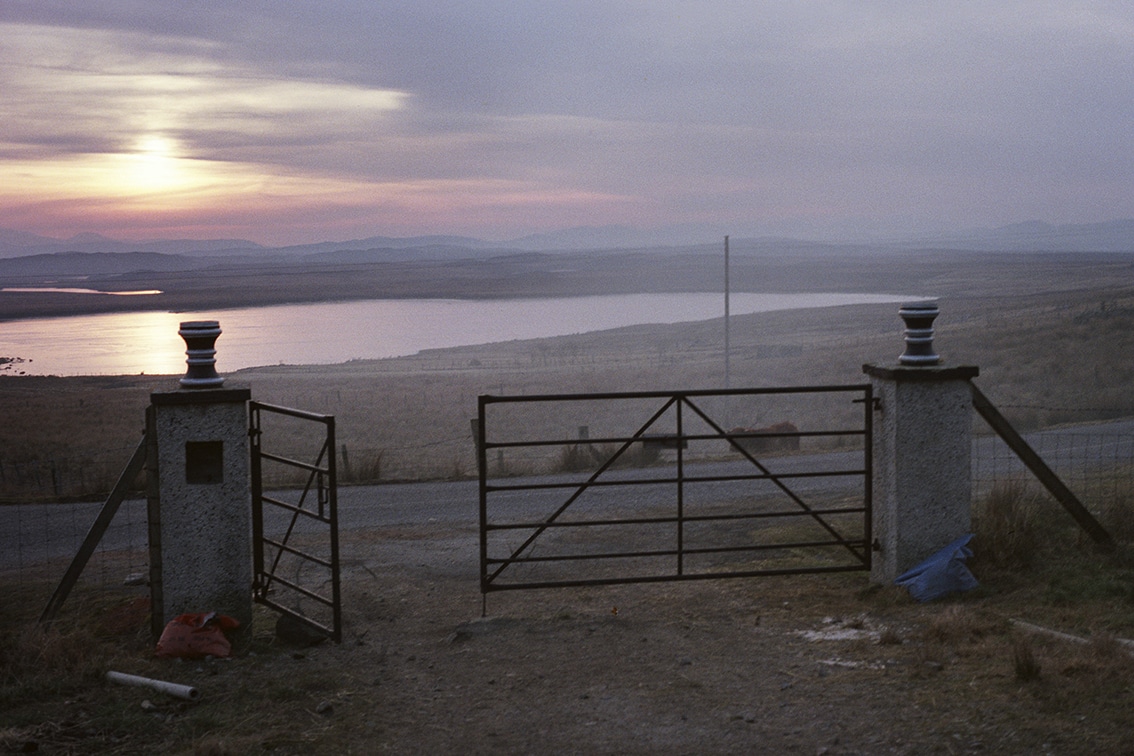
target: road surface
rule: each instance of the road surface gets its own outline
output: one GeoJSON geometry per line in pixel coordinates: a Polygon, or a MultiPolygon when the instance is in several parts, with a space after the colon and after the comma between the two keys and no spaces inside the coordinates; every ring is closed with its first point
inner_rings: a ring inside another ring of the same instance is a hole
{"type": "MultiPolygon", "coordinates": [[[[369,528],[389,529],[431,527],[476,530],[479,516],[478,482],[460,481],[341,487],[338,492],[340,529],[345,531],[369,528]]],[[[99,512],[102,503],[67,503],[59,504],[25,504],[0,506],[0,572],[51,562],[70,560],[99,512]]],[[[1088,467],[1090,462],[1117,466],[1129,471],[1134,463],[1134,419],[1027,434],[1026,438],[1058,473],[1088,467]]],[[[145,501],[131,500],[123,503],[99,549],[144,551],[146,542],[145,501]]],[[[820,454],[802,454],[763,460],[776,474],[808,470],[848,470],[862,467],[861,451],[820,454]]],[[[973,440],[974,477],[993,469],[997,478],[1024,472],[1023,468],[997,438],[984,437],[973,440]]],[[[818,496],[861,495],[861,475],[789,480],[787,485],[807,498],[818,496]]],[[[645,506],[662,498],[659,485],[595,490],[589,495],[588,507],[616,501],[621,509],[645,506]]],[[[508,516],[527,517],[546,513],[552,494],[494,494],[508,516]]],[[[752,483],[718,482],[692,485],[687,503],[723,501],[748,494],[752,483]]],[[[685,475],[716,476],[752,472],[752,464],[742,461],[688,465],[685,475]]],[[[616,472],[619,476],[672,475],[671,466],[616,472]]],[[[565,476],[537,478],[510,478],[498,482],[514,485],[523,482],[566,480],[565,476]]],[[[567,494],[558,494],[560,503],[567,494]]]]}

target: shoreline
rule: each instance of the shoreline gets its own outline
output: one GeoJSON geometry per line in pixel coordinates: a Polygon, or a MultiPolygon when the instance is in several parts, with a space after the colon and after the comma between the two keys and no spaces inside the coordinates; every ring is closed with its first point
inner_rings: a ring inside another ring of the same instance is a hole
{"type": "MultiPolygon", "coordinates": [[[[288,304],[385,299],[474,299],[489,300],[640,293],[724,292],[723,259],[702,253],[638,253],[623,251],[610,253],[522,255],[482,259],[385,263],[223,267],[174,272],[144,271],[84,278],[83,285],[109,291],[161,290],[161,294],[142,296],[106,296],[0,291],[0,323],[19,320],[140,311],[181,312],[288,304]]],[[[1110,288],[1118,280],[1129,281],[1127,272],[1134,253],[975,253],[943,250],[901,252],[890,250],[853,254],[848,252],[733,255],[730,266],[732,291],[783,292],[818,292],[936,291],[942,296],[1002,297],[1006,282],[1013,294],[1046,292],[1054,280],[1065,286],[1110,288]]],[[[58,286],[58,278],[0,277],[0,287],[58,286]]]]}
{"type": "MultiPolygon", "coordinates": [[[[708,314],[721,292],[696,292],[667,295],[643,293],[547,298],[523,297],[506,301],[518,312],[497,312],[491,305],[501,300],[378,300],[319,303],[326,307],[312,311],[319,304],[284,304],[237,308],[235,319],[221,322],[226,333],[265,332],[268,315],[260,311],[271,308],[283,308],[278,326],[267,329],[273,338],[252,343],[247,338],[218,342],[219,368],[230,372],[283,365],[317,368],[352,363],[412,357],[441,350],[480,347],[567,337],[581,337],[640,327],[673,330],[681,326],[723,320],[723,313],[708,314]],[[320,323],[360,322],[364,314],[368,320],[385,324],[383,329],[358,335],[342,334],[319,343],[320,323]],[[473,323],[485,317],[483,330],[453,334],[442,322],[473,323]],[[294,344],[308,344],[306,357],[312,361],[286,361],[302,355],[288,349],[294,344]],[[263,356],[265,345],[285,359],[255,362],[256,356],[263,356]],[[400,332],[390,323],[423,321],[406,332],[400,332]],[[594,313],[605,306],[605,313],[591,318],[574,313],[594,313]],[[403,344],[407,351],[395,352],[395,344],[403,344]],[[665,319],[677,312],[677,320],[665,319]]],[[[75,315],[76,322],[61,326],[50,319],[24,321],[26,329],[11,328],[7,340],[29,344],[34,336],[51,343],[30,350],[36,354],[0,354],[0,375],[75,376],[161,374],[175,368],[184,359],[183,346],[175,337],[176,325],[171,320],[168,348],[156,353],[152,346],[143,352],[139,345],[123,353],[121,343],[130,341],[130,333],[113,332],[103,340],[86,318],[98,318],[102,315],[75,315]],[[81,347],[89,350],[90,358],[74,360],[75,346],[59,345],[53,334],[61,328],[93,331],[81,347]],[[117,353],[120,367],[96,373],[102,355],[117,353]]],[[[821,310],[860,305],[894,305],[922,297],[894,294],[734,292],[731,321],[753,314],[807,310],[821,310]]],[[[144,338],[156,323],[141,321],[133,328],[144,338]]],[[[211,311],[199,317],[223,315],[224,311],[211,311]]]]}
{"type": "MultiPolygon", "coordinates": [[[[722,323],[719,319],[678,325],[640,325],[582,334],[425,350],[411,356],[320,365],[265,365],[233,372],[217,365],[225,379],[251,388],[258,401],[337,417],[337,444],[347,447],[355,470],[373,469],[375,481],[463,478],[477,468],[469,428],[479,395],[569,394],[719,388],[725,385],[722,323]]],[[[1123,280],[1111,288],[1072,289],[1051,293],[1021,293],[999,298],[948,298],[936,323],[935,348],[947,364],[980,366],[979,386],[1021,431],[1130,415],[1134,410],[1129,390],[1134,370],[1121,356],[1134,350],[1134,293],[1123,280]]],[[[85,486],[99,491],[105,465],[106,491],[137,442],[152,391],[175,389],[185,369],[182,356],[178,368],[157,374],[60,377],[4,375],[0,380],[0,411],[8,424],[0,459],[44,461],[85,470],[85,486]]],[[[862,383],[864,364],[892,364],[903,350],[902,325],[895,305],[859,305],[759,313],[733,317],[730,386],[756,387],[862,383]]],[[[802,407],[792,415],[798,426],[819,420],[802,407]]],[[[50,470],[39,477],[51,482],[50,470]]]]}

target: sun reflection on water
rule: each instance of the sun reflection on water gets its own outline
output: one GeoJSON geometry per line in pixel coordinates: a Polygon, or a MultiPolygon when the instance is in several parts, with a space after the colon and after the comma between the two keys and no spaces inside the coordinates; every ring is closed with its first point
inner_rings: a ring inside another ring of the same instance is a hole
{"type": "Polygon", "coordinates": [[[68,375],[91,374],[115,375],[136,374],[179,374],[185,371],[185,343],[177,334],[181,317],[177,313],[159,312],[134,312],[84,316],[80,318],[59,318],[0,325],[0,356],[31,359],[32,363],[21,366],[29,373],[41,375],[68,375]]]}
{"type": "Polygon", "coordinates": [[[58,287],[1,287],[0,292],[29,293],[54,293],[87,294],[119,296],[144,296],[162,294],[162,290],[151,289],[143,290],[108,291],[86,288],[58,287]]]}

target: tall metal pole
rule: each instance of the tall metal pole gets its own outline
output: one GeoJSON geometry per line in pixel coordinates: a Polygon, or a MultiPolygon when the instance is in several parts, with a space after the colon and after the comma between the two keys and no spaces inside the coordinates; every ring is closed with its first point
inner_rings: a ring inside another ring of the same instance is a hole
{"type": "Polygon", "coordinates": [[[730,388],[730,294],[729,271],[729,236],[724,236],[724,258],[725,262],[724,281],[725,298],[724,303],[724,322],[725,326],[724,341],[725,376],[724,385],[726,389],[730,388]]]}

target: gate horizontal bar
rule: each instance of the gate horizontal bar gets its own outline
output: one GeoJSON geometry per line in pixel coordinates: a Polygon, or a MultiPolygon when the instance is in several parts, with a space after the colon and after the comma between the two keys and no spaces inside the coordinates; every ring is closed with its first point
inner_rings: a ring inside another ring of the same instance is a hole
{"type": "Polygon", "coordinates": [[[301,514],[309,518],[326,524],[330,524],[330,518],[320,514],[316,511],[307,509],[264,495],[261,498],[264,504],[271,504],[280,508],[297,514],[301,514]]]}
{"type": "Polygon", "coordinates": [[[558,520],[549,522],[545,520],[524,522],[484,523],[487,531],[525,529],[544,527],[549,529],[560,528],[646,524],[701,523],[746,520],[813,517],[819,515],[858,514],[867,512],[864,506],[841,508],[800,510],[703,515],[669,516],[659,517],[564,521],[558,520]]]}
{"type": "Polygon", "coordinates": [[[742,546],[671,549],[664,549],[630,552],[593,552],[574,554],[489,559],[488,564],[513,564],[563,562],[593,560],[634,559],[696,554],[714,554],[754,552],[797,548],[848,547],[846,546],[865,548],[866,544],[862,539],[776,543],[772,544],[754,544],[742,546]]]}
{"type": "Polygon", "coordinates": [[[329,569],[333,569],[333,564],[329,561],[278,541],[265,536],[262,538],[262,542],[276,548],[320,565],[329,569]]]}
{"type": "MultiPolygon", "coordinates": [[[[688,434],[683,435],[667,434],[663,440],[675,443],[692,441],[770,439],[787,438],[834,437],[863,436],[863,430],[833,430],[825,431],[770,433],[688,434]]],[[[516,441],[485,441],[486,449],[496,449],[559,446],[570,446],[612,444],[631,442],[649,445],[660,441],[659,437],[639,436],[637,437],[614,437],[570,438],[546,440],[516,441]]]]}
{"type": "MultiPolygon", "coordinates": [[[[596,480],[588,483],[588,488],[649,485],[653,484],[698,483],[729,482],[789,479],[800,479],[824,477],[840,477],[861,476],[865,474],[865,469],[841,469],[829,471],[720,476],[686,476],[647,478],[621,478],[613,480],[596,480]]],[[[486,490],[490,492],[578,488],[582,482],[582,478],[572,481],[510,485],[486,484],[486,490]]]]}
{"type": "Polygon", "coordinates": [[[594,400],[694,398],[720,396],[743,396],[810,393],[862,392],[872,388],[871,383],[854,384],[790,387],[771,387],[736,389],[708,389],[677,391],[607,392],[577,394],[533,394],[521,396],[509,396],[481,395],[480,400],[486,404],[567,401],[590,401],[594,400]]]}
{"type": "Polygon", "coordinates": [[[862,565],[837,566],[802,568],[776,568],[761,570],[748,570],[732,572],[724,571],[626,577],[617,578],[569,579],[554,581],[538,581],[497,584],[489,583],[481,588],[483,592],[491,592],[531,589],[560,588],[689,581],[698,580],[782,576],[804,574],[824,574],[863,571],[862,565]]]}
{"type": "Polygon", "coordinates": [[[320,466],[311,464],[266,452],[261,450],[260,455],[262,459],[269,460],[289,466],[306,470],[310,472],[327,473],[329,469],[320,466]]]}
{"type": "Polygon", "coordinates": [[[334,416],[327,415],[255,401],[249,403],[251,410],[258,410],[263,409],[278,414],[329,424],[334,424],[334,416]]]}

